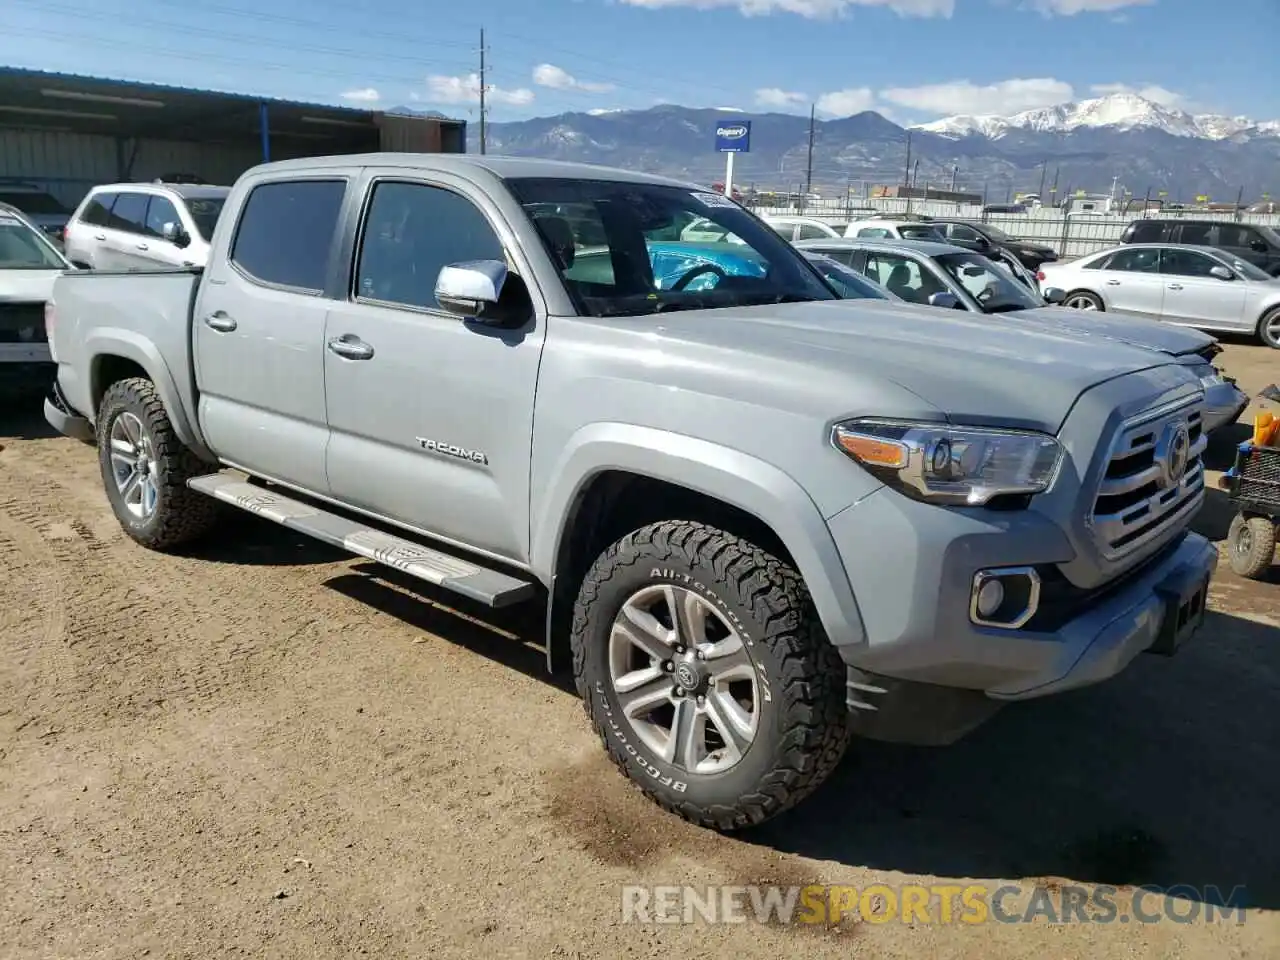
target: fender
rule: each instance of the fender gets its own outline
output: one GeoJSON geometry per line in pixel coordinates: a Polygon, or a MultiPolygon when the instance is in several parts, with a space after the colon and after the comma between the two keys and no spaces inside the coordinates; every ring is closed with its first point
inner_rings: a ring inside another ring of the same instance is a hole
{"type": "Polygon", "coordinates": [[[769,525],[791,554],[809,590],[822,623],[834,645],[864,644],[865,632],[858,606],[831,533],[816,504],[795,480],[780,469],[749,454],[695,438],[646,427],[615,423],[594,423],[581,428],[570,439],[552,471],[541,502],[531,513],[538,520],[531,546],[531,568],[545,582],[550,584],[570,511],[580,492],[599,472],[621,470],[686,487],[739,508],[769,525]]]}
{"type": "Polygon", "coordinates": [[[111,354],[135,362],[145,371],[154,384],[179,439],[198,456],[216,463],[213,453],[208,449],[183,403],[174,377],[160,352],[146,337],[127,329],[112,327],[96,327],[85,340],[85,353],[90,359],[90,397],[99,396],[103,391],[100,382],[100,359],[111,354]]]}

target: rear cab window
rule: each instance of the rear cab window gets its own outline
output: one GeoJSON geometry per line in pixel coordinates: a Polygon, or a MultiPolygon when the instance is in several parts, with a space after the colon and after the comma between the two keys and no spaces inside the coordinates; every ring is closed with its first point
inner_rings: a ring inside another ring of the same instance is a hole
{"type": "Polygon", "coordinates": [[[323,293],[328,272],[333,243],[347,187],[345,178],[268,181],[253,187],[241,209],[230,253],[230,263],[250,281],[316,295],[323,293]]]}

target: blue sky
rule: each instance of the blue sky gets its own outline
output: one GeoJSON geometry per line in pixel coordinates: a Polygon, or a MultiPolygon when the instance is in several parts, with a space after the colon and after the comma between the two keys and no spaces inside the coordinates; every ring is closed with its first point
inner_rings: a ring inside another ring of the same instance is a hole
{"type": "Polygon", "coordinates": [[[474,118],[480,29],[486,29],[494,121],[581,110],[643,108],[658,103],[806,113],[813,102],[823,117],[876,109],[902,124],[957,113],[1008,113],[1125,88],[1139,91],[1169,106],[1262,119],[1280,118],[1280,69],[1276,66],[1275,39],[1280,33],[1280,0],[872,0],[367,0],[362,4],[329,0],[4,0],[0,12],[0,63],[325,102],[385,107],[406,104],[474,118]]]}

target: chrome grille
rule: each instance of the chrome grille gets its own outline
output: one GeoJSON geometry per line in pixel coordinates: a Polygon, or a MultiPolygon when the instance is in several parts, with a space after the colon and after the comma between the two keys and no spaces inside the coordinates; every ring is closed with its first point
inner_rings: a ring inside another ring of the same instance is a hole
{"type": "Polygon", "coordinates": [[[1110,453],[1089,520],[1103,556],[1113,560],[1125,556],[1188,522],[1200,506],[1204,496],[1203,454],[1208,442],[1201,423],[1201,397],[1146,411],[1122,425],[1111,446],[1110,453]],[[1186,427],[1186,466],[1180,478],[1170,478],[1167,465],[1178,458],[1171,453],[1180,425],[1186,427]]]}

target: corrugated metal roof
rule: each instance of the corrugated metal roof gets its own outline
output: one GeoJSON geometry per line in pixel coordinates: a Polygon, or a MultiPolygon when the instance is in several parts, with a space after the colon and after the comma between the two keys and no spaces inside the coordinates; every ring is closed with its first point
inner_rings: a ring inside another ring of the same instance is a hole
{"type": "Polygon", "coordinates": [[[88,84],[145,91],[155,94],[165,93],[198,97],[202,96],[223,99],[233,99],[250,103],[263,103],[343,113],[369,119],[381,112],[362,108],[289,99],[241,92],[189,87],[118,78],[112,78],[0,65],[0,88],[6,77],[17,77],[46,80],[56,82],[88,84]]]}

